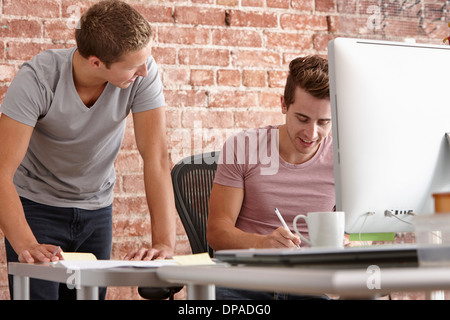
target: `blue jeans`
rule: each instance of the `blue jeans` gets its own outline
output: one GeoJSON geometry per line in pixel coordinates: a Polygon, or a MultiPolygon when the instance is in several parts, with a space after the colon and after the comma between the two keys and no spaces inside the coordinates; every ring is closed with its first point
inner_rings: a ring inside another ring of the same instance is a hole
{"type": "MultiPolygon", "coordinates": [[[[98,210],[87,210],[76,208],[64,208],[45,205],[34,202],[27,199],[21,198],[22,203],[27,221],[31,228],[38,242],[42,244],[49,244],[60,246],[63,251],[70,252],[91,252],[99,259],[110,259],[112,238],[112,205],[98,210]]],[[[65,283],[58,283],[30,278],[30,299],[41,300],[76,299],[76,289],[69,289],[65,283]]],[[[5,239],[6,254],[8,262],[18,262],[18,256],[12,248],[9,242],[5,239]]],[[[13,277],[9,275],[9,286],[11,297],[13,297],[13,277]]],[[[100,288],[99,298],[104,299],[106,295],[106,288],[100,288]]]]}

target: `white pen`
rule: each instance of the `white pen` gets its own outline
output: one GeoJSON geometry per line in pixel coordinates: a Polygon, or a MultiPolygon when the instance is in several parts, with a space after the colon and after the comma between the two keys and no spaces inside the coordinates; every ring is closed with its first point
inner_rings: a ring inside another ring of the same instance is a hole
{"type": "MultiPolygon", "coordinates": [[[[287,225],[281,214],[277,208],[274,209],[274,210],[279,219],[282,224],[283,227],[290,231],[290,229],[287,225]]],[[[297,248],[300,248],[299,244],[298,246],[297,244],[297,248]]]]}
{"type": "Polygon", "coordinates": [[[60,250],[60,246],[58,246],[55,250],[52,255],[52,257],[56,256],[57,254],[60,250]]]}

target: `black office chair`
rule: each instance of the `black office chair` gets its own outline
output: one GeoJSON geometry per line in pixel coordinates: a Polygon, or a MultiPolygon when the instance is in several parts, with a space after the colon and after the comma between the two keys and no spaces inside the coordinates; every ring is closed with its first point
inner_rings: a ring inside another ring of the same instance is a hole
{"type": "Polygon", "coordinates": [[[217,163],[220,152],[215,151],[186,157],[174,166],[171,173],[175,199],[175,205],[188,237],[192,253],[199,253],[208,252],[212,258],[213,251],[208,244],[206,238],[206,226],[209,210],[209,200],[215,174],[217,167],[217,163]]]}
{"type": "MultiPolygon", "coordinates": [[[[219,152],[217,151],[207,153],[194,155],[183,159],[174,166],[171,172],[176,208],[186,232],[191,247],[192,253],[199,253],[208,252],[211,257],[213,256],[213,251],[208,244],[206,238],[206,226],[209,210],[209,202],[210,194],[216,170],[219,152]]],[[[175,293],[180,291],[183,287],[167,287],[163,288],[143,287],[139,287],[138,292],[144,298],[154,300],[173,299],[175,293]]]]}

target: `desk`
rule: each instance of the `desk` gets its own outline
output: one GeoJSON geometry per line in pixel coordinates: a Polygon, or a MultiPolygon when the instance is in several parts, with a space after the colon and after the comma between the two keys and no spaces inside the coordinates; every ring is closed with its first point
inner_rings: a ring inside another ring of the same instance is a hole
{"type": "MultiPolygon", "coordinates": [[[[105,286],[135,286],[164,287],[174,285],[187,285],[187,298],[195,300],[207,300],[215,298],[215,285],[243,289],[275,291],[303,294],[321,294],[326,293],[339,295],[344,298],[369,298],[394,292],[450,290],[450,267],[444,268],[382,268],[378,270],[358,269],[327,269],[235,266],[220,265],[210,266],[164,266],[157,268],[123,268],[79,270],[77,282],[80,286],[77,292],[77,299],[98,299],[98,287],[105,286]]],[[[68,283],[68,278],[74,275],[69,269],[43,264],[8,263],[8,272],[14,276],[14,299],[29,299],[29,277],[64,283],[68,283]]]]}
{"type": "MultiPolygon", "coordinates": [[[[157,268],[135,268],[131,267],[102,269],[98,270],[92,269],[71,270],[63,267],[56,267],[51,264],[37,264],[15,263],[8,263],[8,273],[14,276],[14,300],[20,300],[29,299],[29,277],[33,278],[77,285],[77,299],[84,300],[98,300],[98,287],[117,286],[135,286],[164,287],[171,286],[172,284],[160,279],[156,273],[157,268]]],[[[197,294],[196,299],[208,298],[197,294]]]]}
{"type": "Polygon", "coordinates": [[[402,292],[421,291],[430,292],[438,290],[450,290],[450,267],[444,268],[427,268],[423,267],[405,268],[357,269],[326,269],[261,267],[229,266],[198,266],[194,267],[182,266],[167,266],[156,270],[157,274],[161,280],[176,283],[182,283],[206,287],[223,286],[227,287],[254,290],[277,291],[301,294],[321,294],[325,293],[338,295],[342,298],[371,298],[375,296],[384,295],[394,292],[402,292]]]}

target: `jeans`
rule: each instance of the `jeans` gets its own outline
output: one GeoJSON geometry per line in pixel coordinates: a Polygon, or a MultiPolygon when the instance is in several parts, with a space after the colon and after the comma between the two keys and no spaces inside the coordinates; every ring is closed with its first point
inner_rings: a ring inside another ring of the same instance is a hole
{"type": "MultiPolygon", "coordinates": [[[[34,235],[39,243],[60,246],[63,251],[70,252],[88,252],[92,253],[99,259],[110,259],[112,238],[112,205],[98,210],[87,210],[76,208],[64,208],[45,205],[34,202],[27,199],[21,198],[22,203],[27,221],[34,235]]],[[[63,300],[76,298],[76,289],[69,289],[65,283],[58,283],[30,278],[30,299],[37,300],[63,300]]],[[[6,253],[8,262],[18,262],[18,256],[9,243],[5,238],[6,253]]],[[[13,277],[8,275],[9,281],[9,286],[11,298],[13,298],[13,277]]],[[[106,288],[100,288],[99,295],[99,299],[105,299],[106,293],[106,288]]]]}
{"type": "Polygon", "coordinates": [[[277,292],[267,292],[248,290],[239,289],[235,289],[220,287],[216,287],[216,299],[219,300],[331,300],[327,295],[319,296],[301,295],[293,294],[289,294],[277,292]]]}

